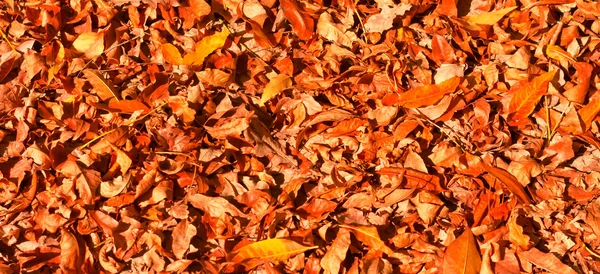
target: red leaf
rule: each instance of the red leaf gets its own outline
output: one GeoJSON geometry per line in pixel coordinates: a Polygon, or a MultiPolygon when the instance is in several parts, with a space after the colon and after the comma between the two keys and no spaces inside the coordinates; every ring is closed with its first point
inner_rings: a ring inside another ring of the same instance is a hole
{"type": "Polygon", "coordinates": [[[385,105],[389,105],[398,104],[406,108],[416,108],[433,105],[442,99],[444,95],[450,94],[456,90],[461,81],[461,77],[453,77],[439,84],[433,84],[415,88],[400,94],[389,94],[382,99],[382,103],[385,105]]]}

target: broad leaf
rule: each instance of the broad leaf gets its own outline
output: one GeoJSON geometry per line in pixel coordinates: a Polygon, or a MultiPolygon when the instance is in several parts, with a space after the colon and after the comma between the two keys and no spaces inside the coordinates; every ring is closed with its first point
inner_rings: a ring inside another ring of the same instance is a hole
{"type": "Polygon", "coordinates": [[[553,45],[547,45],[546,50],[546,55],[550,58],[559,61],[569,61],[573,63],[577,61],[571,56],[571,54],[564,50],[559,46],[553,45]]]}
{"type": "Polygon", "coordinates": [[[529,117],[529,115],[533,112],[541,97],[547,93],[549,84],[554,77],[557,71],[550,71],[535,78],[530,82],[524,85],[516,91],[509,104],[509,111],[512,121],[517,122],[529,117]]]}
{"type": "Polygon", "coordinates": [[[173,45],[169,43],[168,43],[161,45],[161,49],[163,57],[165,62],[176,65],[180,65],[183,64],[183,59],[178,49],[173,45]]]}
{"type": "Polygon", "coordinates": [[[292,86],[292,81],[290,76],[284,74],[280,74],[270,79],[268,84],[264,88],[260,103],[262,105],[286,89],[292,86]]]}
{"type": "Polygon", "coordinates": [[[550,253],[545,253],[536,248],[533,248],[527,251],[519,252],[518,254],[524,257],[528,261],[537,266],[545,270],[553,273],[568,274],[574,274],[578,273],[570,267],[562,262],[554,255],[550,253]]]}
{"type": "Polygon", "coordinates": [[[481,257],[477,249],[477,243],[473,234],[469,228],[468,228],[447,247],[445,252],[442,271],[444,274],[448,273],[464,274],[476,274],[480,271],[482,262],[481,257]]]}
{"type": "Polygon", "coordinates": [[[258,262],[251,262],[255,260],[270,262],[282,261],[300,253],[317,248],[317,246],[304,246],[292,240],[281,238],[274,238],[256,242],[245,246],[237,250],[232,253],[231,262],[238,264],[243,263],[252,267],[258,262]]]}
{"type": "Polygon", "coordinates": [[[340,227],[349,229],[355,236],[359,240],[366,245],[371,249],[375,251],[380,251],[389,254],[394,253],[381,239],[378,232],[376,227],[372,226],[363,226],[343,225],[339,225],[340,227]]]}
{"type": "Polygon", "coordinates": [[[85,55],[86,59],[92,59],[97,57],[104,52],[104,33],[102,32],[99,33],[95,32],[86,32],[79,35],[75,40],[72,45],[75,50],[85,55]]]}
{"type": "Polygon", "coordinates": [[[465,21],[470,25],[493,25],[500,21],[503,17],[517,8],[517,6],[506,8],[499,10],[473,15],[460,18],[465,21]]]}

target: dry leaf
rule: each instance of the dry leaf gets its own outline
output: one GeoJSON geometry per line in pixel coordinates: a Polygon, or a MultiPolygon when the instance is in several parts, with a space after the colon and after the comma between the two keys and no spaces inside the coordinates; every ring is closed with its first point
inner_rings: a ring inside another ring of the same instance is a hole
{"type": "Polygon", "coordinates": [[[286,89],[292,86],[292,81],[290,76],[283,74],[279,74],[271,79],[264,89],[262,95],[260,102],[262,105],[286,89]]]}
{"type": "Polygon", "coordinates": [[[469,227],[460,236],[450,243],[445,252],[443,264],[443,273],[477,274],[480,271],[482,262],[481,257],[477,248],[478,246],[475,238],[469,227]]]}

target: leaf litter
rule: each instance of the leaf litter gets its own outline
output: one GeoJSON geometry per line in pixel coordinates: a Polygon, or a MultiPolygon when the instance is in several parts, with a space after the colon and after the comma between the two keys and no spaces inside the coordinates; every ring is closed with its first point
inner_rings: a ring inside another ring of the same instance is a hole
{"type": "Polygon", "coordinates": [[[242,273],[600,273],[600,147],[598,55],[600,6],[592,0],[532,1],[425,1],[407,0],[343,1],[269,0],[225,1],[185,0],[153,1],[90,0],[6,1],[0,5],[0,273],[137,273],[144,272],[242,273]]]}

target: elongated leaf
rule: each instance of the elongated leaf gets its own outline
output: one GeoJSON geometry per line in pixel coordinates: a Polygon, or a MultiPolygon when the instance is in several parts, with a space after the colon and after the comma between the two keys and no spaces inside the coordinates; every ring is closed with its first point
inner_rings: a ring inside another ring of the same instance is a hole
{"type": "Polygon", "coordinates": [[[398,104],[406,108],[415,108],[434,105],[443,98],[443,96],[454,92],[460,83],[461,79],[460,77],[453,77],[439,84],[433,84],[415,88],[401,94],[391,94],[383,98],[384,105],[389,105],[398,104]]]}
{"type": "Polygon", "coordinates": [[[335,239],[331,245],[331,249],[328,250],[321,260],[320,264],[325,271],[326,274],[330,273],[335,274],[339,273],[340,268],[342,263],[346,258],[347,251],[350,246],[351,242],[350,232],[346,229],[343,228],[339,230],[335,239]]]}
{"type": "Polygon", "coordinates": [[[280,5],[283,10],[285,17],[291,24],[293,30],[296,34],[301,40],[307,40],[311,38],[313,34],[314,30],[314,20],[309,16],[303,12],[300,8],[296,0],[281,0],[280,5]]]}
{"type": "Polygon", "coordinates": [[[530,82],[524,85],[516,91],[509,104],[509,112],[512,116],[511,120],[516,121],[526,118],[532,113],[542,96],[547,93],[549,83],[554,77],[557,71],[550,71],[535,78],[530,82]]]}
{"type": "Polygon", "coordinates": [[[274,238],[260,241],[247,245],[232,253],[233,257],[231,258],[231,262],[236,263],[243,263],[255,260],[268,261],[272,262],[285,260],[292,256],[308,250],[314,249],[318,246],[304,246],[292,240],[281,238],[274,238]]]}
{"type": "Polygon", "coordinates": [[[284,74],[280,74],[270,79],[269,83],[265,87],[261,99],[260,103],[263,105],[272,98],[286,89],[292,86],[292,81],[289,75],[284,74]]]}
{"type": "Polygon", "coordinates": [[[95,92],[101,100],[106,101],[112,98],[115,98],[118,102],[119,98],[118,94],[114,88],[112,82],[107,80],[97,71],[89,69],[82,71],[86,78],[92,86],[95,92]]]}
{"type": "Polygon", "coordinates": [[[144,112],[142,113],[147,113],[151,109],[142,102],[137,100],[123,100],[119,101],[115,100],[110,100],[108,104],[108,107],[115,110],[119,112],[128,113],[132,113],[140,110],[144,112]]]}
{"type": "Polygon", "coordinates": [[[568,274],[576,274],[577,272],[567,265],[561,262],[557,257],[552,254],[543,252],[534,247],[527,251],[519,252],[526,260],[545,270],[553,273],[568,274]]]}
{"type": "Polygon", "coordinates": [[[521,184],[513,175],[506,171],[502,169],[495,167],[489,165],[483,162],[483,167],[486,171],[494,176],[503,183],[505,187],[517,197],[519,201],[526,204],[530,204],[531,202],[525,190],[521,184]]]}
{"type": "Polygon", "coordinates": [[[169,43],[168,43],[161,45],[161,49],[163,56],[165,62],[176,65],[180,65],[183,64],[183,59],[178,49],[173,45],[169,43]]]}
{"type": "Polygon", "coordinates": [[[571,54],[566,51],[559,46],[553,45],[547,45],[546,50],[546,55],[550,58],[559,61],[564,61],[566,60],[574,63],[576,61],[571,55],[571,54]]]}
{"type": "Polygon", "coordinates": [[[475,25],[473,24],[486,25],[493,25],[499,21],[506,15],[517,8],[516,6],[514,7],[505,8],[503,9],[485,13],[474,15],[468,16],[461,18],[470,24],[475,25]]]}
{"type": "Polygon", "coordinates": [[[466,230],[447,247],[444,257],[442,273],[448,274],[446,273],[467,274],[476,274],[480,271],[482,262],[481,257],[477,249],[477,245],[475,237],[469,228],[466,230]]]}
{"type": "Polygon", "coordinates": [[[79,52],[84,54],[87,59],[92,59],[102,54],[104,50],[104,32],[99,33],[93,32],[86,32],[79,35],[75,40],[72,45],[75,50],[79,52]]]}
{"type": "Polygon", "coordinates": [[[229,35],[229,30],[225,29],[220,32],[203,38],[202,40],[195,44],[195,52],[188,54],[183,57],[183,64],[188,65],[194,65],[198,66],[203,64],[205,58],[219,48],[223,47],[229,35]]]}
{"type": "Polygon", "coordinates": [[[381,239],[379,235],[376,227],[372,226],[363,226],[341,225],[338,226],[349,229],[355,236],[359,241],[368,246],[375,251],[381,251],[388,254],[394,253],[381,239]]]}

